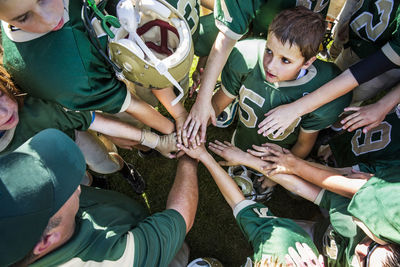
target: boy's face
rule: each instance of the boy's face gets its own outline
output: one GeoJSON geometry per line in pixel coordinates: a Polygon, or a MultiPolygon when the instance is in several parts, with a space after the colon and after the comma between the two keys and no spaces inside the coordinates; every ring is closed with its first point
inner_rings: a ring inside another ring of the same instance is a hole
{"type": "Polygon", "coordinates": [[[9,130],[13,128],[17,125],[19,121],[18,110],[18,104],[10,98],[10,97],[0,90],[0,130],[9,130]]]}
{"type": "Polygon", "coordinates": [[[284,44],[279,40],[276,37],[272,32],[270,32],[267,39],[266,48],[264,55],[263,63],[266,79],[270,83],[294,80],[298,75],[301,69],[306,69],[315,61],[315,57],[312,58],[305,62],[305,59],[302,55],[298,46],[294,44],[292,46],[287,42],[284,44]]]}
{"type": "Polygon", "coordinates": [[[37,33],[45,33],[50,31],[59,30],[64,24],[63,18],[64,8],[63,0],[0,0],[0,19],[16,27],[28,32],[37,33]]]}

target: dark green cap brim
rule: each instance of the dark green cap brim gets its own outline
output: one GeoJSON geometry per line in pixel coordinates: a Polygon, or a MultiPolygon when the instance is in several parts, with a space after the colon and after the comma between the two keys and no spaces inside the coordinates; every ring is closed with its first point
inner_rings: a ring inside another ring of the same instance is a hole
{"type": "Polygon", "coordinates": [[[39,240],[49,220],[64,204],[78,187],[85,171],[85,162],[82,154],[79,149],[69,137],[58,130],[50,129],[41,132],[29,140],[15,151],[0,157],[0,234],[1,238],[0,247],[0,266],[9,265],[19,260],[32,250],[35,245],[39,240]]]}

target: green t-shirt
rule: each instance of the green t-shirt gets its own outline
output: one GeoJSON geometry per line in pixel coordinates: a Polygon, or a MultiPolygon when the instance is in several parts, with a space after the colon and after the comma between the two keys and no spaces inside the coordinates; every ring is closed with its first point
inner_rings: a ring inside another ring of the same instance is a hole
{"type": "Polygon", "coordinates": [[[234,214],[239,227],[254,249],[254,253],[252,259],[254,261],[260,261],[263,257],[268,256],[277,257],[280,263],[285,263],[285,256],[288,252],[288,247],[295,247],[295,242],[306,243],[316,252],[318,252],[310,236],[298,225],[291,219],[277,217],[272,214],[267,207],[262,204],[247,200],[244,200],[237,205],[234,210],[234,214]]]}
{"type": "Polygon", "coordinates": [[[253,144],[260,145],[267,142],[276,143],[286,148],[289,148],[296,143],[301,126],[304,131],[314,132],[327,127],[337,120],[338,116],[351,101],[351,94],[347,94],[331,102],[308,114],[303,116],[297,126],[288,130],[281,136],[275,139],[269,136],[265,137],[257,133],[258,128],[257,125],[265,118],[264,114],[270,110],[280,105],[290,103],[317,89],[321,86],[335,77],[340,73],[339,69],[333,64],[317,60],[307,69],[307,73],[302,77],[296,80],[276,83],[272,84],[267,82],[265,78],[265,73],[263,65],[263,59],[266,40],[245,40],[238,43],[229,57],[221,75],[222,83],[222,88],[228,97],[239,97],[239,120],[233,142],[242,150],[250,149],[253,144]]]}
{"type": "MultiPolygon", "coordinates": [[[[20,87],[31,95],[40,98],[56,102],[72,110],[99,110],[110,113],[116,113],[125,110],[129,103],[129,95],[124,83],[117,79],[113,69],[100,54],[91,42],[85,29],[81,15],[83,1],[64,1],[66,11],[64,15],[65,24],[60,30],[41,35],[27,33],[17,29],[9,30],[9,25],[3,22],[2,27],[3,32],[2,37],[4,52],[4,65],[20,87]]],[[[170,4],[182,11],[192,30],[192,35],[196,32],[199,18],[198,13],[199,6],[198,1],[170,0],[170,4]]],[[[107,36],[101,36],[99,40],[103,50],[107,55],[107,36]]],[[[119,1],[113,0],[109,4],[108,13],[116,13],[112,8],[119,1]]]]}
{"type": "Polygon", "coordinates": [[[239,40],[249,29],[250,22],[253,22],[253,32],[255,36],[266,36],[265,34],[268,30],[268,26],[276,15],[281,11],[285,9],[301,5],[316,12],[321,12],[325,17],[329,6],[329,0],[308,1],[288,0],[240,0],[236,1],[232,0],[215,0],[214,13],[216,24],[219,30],[232,39],[239,40]]]}
{"type": "Polygon", "coordinates": [[[41,131],[48,128],[54,128],[64,132],[73,139],[75,138],[74,130],[86,131],[92,122],[92,112],[88,111],[74,111],[68,110],[55,103],[28,96],[24,100],[24,106],[18,110],[19,120],[17,126],[13,129],[6,131],[4,135],[0,138],[0,154],[1,154],[13,151],[28,140],[30,138],[41,131]]]}
{"type": "Polygon", "coordinates": [[[356,164],[362,163],[366,165],[375,165],[380,162],[389,165],[400,165],[400,116],[394,112],[387,115],[380,125],[372,129],[365,134],[362,131],[362,127],[352,132],[346,132],[330,141],[330,145],[332,152],[339,167],[343,167],[352,166],[356,164]]]}
{"type": "Polygon", "coordinates": [[[399,27],[400,1],[363,0],[358,2],[354,10],[351,18],[349,24],[350,29],[349,34],[349,45],[352,49],[360,58],[364,58],[381,49],[388,58],[396,65],[400,65],[400,33],[398,29],[399,27]]]}
{"type": "Polygon", "coordinates": [[[314,240],[318,247],[321,248],[321,254],[325,257],[326,266],[334,267],[359,266],[354,263],[357,262],[356,257],[354,257],[354,250],[357,245],[366,235],[354,222],[351,215],[347,210],[347,208],[351,200],[347,198],[328,191],[324,191],[321,201],[318,205],[329,210],[330,224],[328,228],[322,229],[314,234],[314,240]]]}
{"type": "Polygon", "coordinates": [[[76,219],[76,230],[71,239],[63,246],[35,262],[32,266],[87,266],[91,264],[95,266],[136,266],[140,267],[167,266],[181,247],[185,238],[186,226],[183,217],[175,210],[166,210],[149,216],[144,208],[137,202],[119,193],[115,192],[82,186],[82,192],[80,198],[80,207],[76,219]]]}

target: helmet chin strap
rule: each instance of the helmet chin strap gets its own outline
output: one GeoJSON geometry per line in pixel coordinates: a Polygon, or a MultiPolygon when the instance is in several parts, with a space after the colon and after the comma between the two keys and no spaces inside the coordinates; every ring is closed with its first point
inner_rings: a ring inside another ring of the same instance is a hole
{"type": "Polygon", "coordinates": [[[171,103],[173,105],[177,104],[181,100],[184,95],[184,92],[182,88],[172,75],[168,72],[168,68],[165,63],[157,58],[152,51],[148,48],[144,42],[136,32],[138,21],[137,22],[138,15],[138,11],[134,7],[130,0],[124,0],[119,3],[117,7],[117,11],[118,17],[122,26],[129,34],[129,39],[136,42],[143,51],[145,55],[149,58],[150,62],[154,64],[156,70],[167,79],[178,89],[180,93],[171,103]]]}

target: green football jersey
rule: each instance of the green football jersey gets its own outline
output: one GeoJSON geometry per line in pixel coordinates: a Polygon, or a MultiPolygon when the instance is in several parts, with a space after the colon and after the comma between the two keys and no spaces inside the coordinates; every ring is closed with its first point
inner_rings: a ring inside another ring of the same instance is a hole
{"type": "Polygon", "coordinates": [[[304,131],[314,132],[323,129],[327,127],[337,120],[338,116],[351,101],[351,94],[347,94],[335,100],[304,116],[291,127],[286,130],[284,134],[275,139],[270,136],[265,137],[257,133],[258,128],[257,125],[265,118],[264,114],[275,107],[293,102],[307,94],[312,92],[335,77],[340,73],[339,69],[333,64],[317,60],[308,68],[305,75],[297,80],[274,83],[275,84],[268,83],[265,78],[265,73],[263,65],[263,59],[266,40],[245,40],[238,43],[232,52],[224,68],[221,76],[222,82],[222,88],[228,97],[239,97],[239,120],[233,141],[235,145],[244,150],[251,148],[252,144],[259,145],[267,142],[276,143],[285,148],[290,148],[296,143],[301,126],[304,131]]]}
{"type": "Polygon", "coordinates": [[[329,143],[333,154],[338,165],[338,167],[349,167],[361,163],[372,166],[378,164],[382,164],[386,162],[387,165],[398,165],[400,162],[400,142],[396,142],[400,139],[400,116],[394,112],[387,115],[380,125],[372,129],[366,135],[362,131],[362,127],[352,132],[346,132],[333,139],[329,143]]]}
{"type": "Polygon", "coordinates": [[[81,186],[80,207],[76,219],[76,228],[74,234],[69,241],[56,250],[29,266],[69,266],[73,267],[80,266],[133,266],[142,267],[167,266],[181,247],[186,233],[186,226],[183,217],[175,210],[166,210],[149,216],[143,206],[137,202],[117,192],[81,186]]]}
{"type": "Polygon", "coordinates": [[[288,252],[288,247],[295,247],[296,242],[304,243],[308,244],[317,254],[317,250],[311,238],[300,226],[290,219],[277,217],[272,214],[267,207],[262,204],[247,200],[245,200],[236,205],[234,210],[234,214],[238,225],[245,236],[251,244],[254,249],[254,253],[252,259],[254,261],[259,261],[267,256],[276,257],[280,263],[285,264],[285,256],[288,252]]]}
{"type": "Polygon", "coordinates": [[[320,203],[315,203],[320,206],[327,209],[329,212],[330,225],[326,228],[315,228],[319,230],[314,233],[314,241],[320,249],[320,253],[325,257],[326,266],[333,267],[359,266],[355,264],[356,258],[354,255],[354,250],[357,245],[366,235],[354,222],[351,215],[346,209],[352,200],[328,191],[323,191],[323,195],[320,203]]]}
{"type": "Polygon", "coordinates": [[[7,131],[5,133],[0,139],[0,154],[2,154],[13,151],[36,134],[45,129],[52,128],[62,131],[73,139],[75,138],[74,130],[85,131],[87,130],[92,122],[92,112],[88,111],[74,111],[68,110],[55,103],[32,97],[27,96],[24,100],[24,104],[22,108],[20,108],[18,113],[19,117],[19,122],[15,128],[7,131]]]}
{"type": "Polygon", "coordinates": [[[232,39],[239,40],[249,29],[250,22],[253,22],[253,31],[256,36],[264,36],[268,29],[268,26],[274,17],[282,10],[302,5],[316,12],[321,12],[325,17],[329,6],[329,0],[320,0],[316,1],[304,0],[251,0],[253,1],[241,0],[236,1],[230,0],[215,0],[214,15],[216,20],[216,24],[220,31],[232,39]]]}
{"type": "Polygon", "coordinates": [[[364,58],[380,49],[384,52],[387,57],[396,65],[400,65],[400,33],[398,29],[399,23],[398,24],[400,8],[400,1],[390,0],[360,0],[354,9],[353,14],[350,20],[349,25],[350,29],[349,34],[349,45],[352,49],[360,58],[364,58]]]}
{"type": "MultiPolygon", "coordinates": [[[[24,91],[35,97],[56,102],[72,110],[99,110],[110,113],[116,113],[124,110],[129,106],[130,97],[124,83],[118,80],[113,69],[100,54],[91,42],[85,29],[81,15],[83,1],[74,1],[64,0],[65,7],[64,18],[65,24],[60,30],[39,35],[25,32],[14,28],[3,21],[2,26],[2,39],[4,51],[4,65],[20,87],[24,91]]],[[[186,1],[182,0],[171,0],[170,3],[180,11],[182,11],[194,34],[198,25],[199,4],[197,0],[186,1]]],[[[101,36],[99,40],[102,50],[107,54],[107,36],[101,36]]],[[[115,0],[108,6],[114,6],[115,0]]],[[[115,10],[109,10],[109,13],[115,13],[115,10]]]]}

